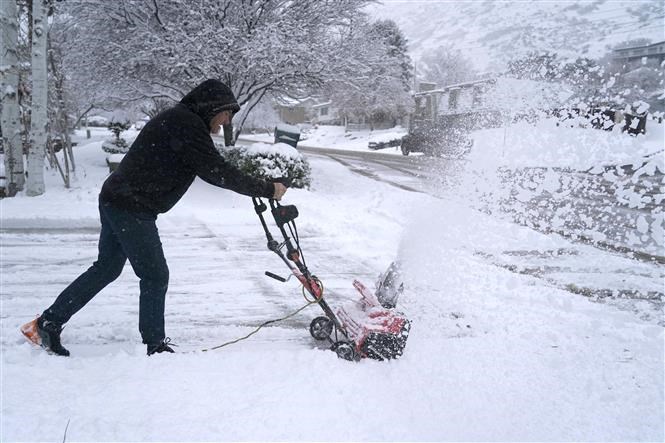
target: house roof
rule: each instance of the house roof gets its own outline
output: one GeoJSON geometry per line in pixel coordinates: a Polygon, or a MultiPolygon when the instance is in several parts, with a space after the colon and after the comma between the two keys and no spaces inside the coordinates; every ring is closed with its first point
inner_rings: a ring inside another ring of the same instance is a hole
{"type": "Polygon", "coordinates": [[[332,101],[329,100],[324,102],[312,105],[312,108],[319,108],[332,105],[332,101]]]}
{"type": "MultiPolygon", "coordinates": [[[[647,45],[636,46],[626,47],[614,49],[612,51],[616,54],[618,54],[624,52],[639,50],[647,50],[650,48],[656,47],[665,44],[665,41],[659,41],[661,42],[654,43],[647,45]]],[[[654,53],[650,53],[649,55],[654,55],[654,53]]],[[[663,51],[662,51],[658,53],[663,53],[663,51]]]]}
{"type": "Polygon", "coordinates": [[[472,87],[478,84],[495,83],[497,79],[493,78],[486,78],[482,79],[473,81],[454,84],[448,85],[441,88],[425,91],[418,92],[414,94],[417,98],[419,96],[423,96],[440,93],[441,94],[450,91],[450,90],[461,89],[472,87]]]}
{"type": "Polygon", "coordinates": [[[277,104],[284,107],[309,107],[307,106],[315,107],[330,104],[330,100],[319,97],[310,96],[303,98],[298,98],[283,96],[276,99],[277,104]]]}

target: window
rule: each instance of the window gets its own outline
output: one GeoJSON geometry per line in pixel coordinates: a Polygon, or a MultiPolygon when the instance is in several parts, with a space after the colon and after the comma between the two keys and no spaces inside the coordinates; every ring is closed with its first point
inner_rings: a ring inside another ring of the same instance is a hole
{"type": "Polygon", "coordinates": [[[320,116],[327,116],[329,111],[328,107],[324,107],[320,108],[320,116]]]}

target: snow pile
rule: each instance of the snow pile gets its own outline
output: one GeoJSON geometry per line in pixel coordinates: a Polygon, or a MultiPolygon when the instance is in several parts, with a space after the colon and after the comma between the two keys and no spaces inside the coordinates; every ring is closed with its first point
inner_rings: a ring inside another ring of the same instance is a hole
{"type": "Polygon", "coordinates": [[[564,85],[557,83],[505,77],[499,77],[492,85],[487,87],[483,99],[483,105],[492,110],[498,110],[507,115],[513,115],[521,113],[530,113],[536,110],[556,109],[562,106],[574,93],[564,85]]]}
{"type": "Polygon", "coordinates": [[[465,172],[460,182],[468,202],[479,209],[497,214],[506,214],[508,218],[541,230],[550,230],[575,237],[582,236],[593,242],[614,247],[626,247],[657,256],[663,256],[663,246],[665,184],[663,177],[665,166],[663,126],[651,120],[647,125],[647,133],[636,137],[621,133],[617,127],[613,132],[584,128],[558,126],[554,120],[544,120],[533,126],[524,122],[501,128],[482,130],[474,133],[474,145],[468,157],[465,172]]]}
{"type": "Polygon", "coordinates": [[[569,168],[581,171],[589,170],[595,167],[633,165],[637,168],[645,162],[645,158],[653,156],[662,166],[663,158],[662,154],[665,144],[663,126],[651,120],[647,124],[647,134],[633,137],[614,131],[606,131],[584,128],[570,128],[558,125],[555,119],[539,121],[535,126],[526,122],[522,122],[498,128],[477,131],[473,134],[474,144],[468,158],[473,169],[495,169],[499,167],[517,168],[530,167],[546,167],[569,168]]]}

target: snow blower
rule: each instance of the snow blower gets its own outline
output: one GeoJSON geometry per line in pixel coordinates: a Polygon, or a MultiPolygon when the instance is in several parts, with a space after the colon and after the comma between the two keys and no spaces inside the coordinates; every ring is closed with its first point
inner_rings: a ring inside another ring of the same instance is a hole
{"type": "MultiPolygon", "coordinates": [[[[354,280],[353,285],[362,297],[333,311],[323,296],[324,288],[322,282],[308,270],[299,241],[295,219],[299,215],[295,205],[282,205],[270,198],[269,205],[275,222],[283,238],[281,243],[274,239],[263,215],[269,207],[259,198],[253,198],[255,210],[260,220],[266,236],[268,249],[278,255],[303,286],[303,294],[308,293],[313,299],[309,301],[320,306],[325,315],[314,318],[309,327],[311,336],[316,340],[329,342],[332,351],[339,357],[346,360],[355,361],[365,358],[380,360],[387,360],[400,357],[403,353],[410,329],[410,323],[404,314],[395,310],[397,300],[404,288],[399,279],[399,267],[394,262],[379,279],[376,292],[372,293],[361,282],[354,280]]],[[[282,282],[289,280],[266,270],[265,275],[282,282]]]]}

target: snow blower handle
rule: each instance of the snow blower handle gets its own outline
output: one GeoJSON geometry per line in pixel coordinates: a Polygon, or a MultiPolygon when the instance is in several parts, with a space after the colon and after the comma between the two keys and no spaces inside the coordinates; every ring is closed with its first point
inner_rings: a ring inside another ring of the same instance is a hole
{"type": "Polygon", "coordinates": [[[295,262],[299,269],[304,263],[300,264],[301,255],[298,241],[297,230],[295,226],[294,220],[298,215],[298,211],[295,205],[280,205],[278,201],[273,199],[269,199],[269,204],[271,212],[284,240],[283,243],[276,241],[271,234],[264,217],[263,213],[268,210],[268,206],[258,197],[252,197],[255,210],[259,218],[268,242],[268,249],[283,257],[283,255],[280,250],[285,245],[287,249],[286,257],[295,262]],[[294,231],[293,236],[296,243],[297,247],[294,246],[285,228],[286,225],[290,231],[294,231]]]}
{"type": "MultiPolygon", "coordinates": [[[[271,201],[271,211],[274,218],[275,222],[280,229],[282,229],[284,225],[289,223],[296,219],[299,214],[296,205],[280,205],[277,203],[273,206],[271,201]]],[[[287,237],[285,232],[282,233],[287,237]]]]}

